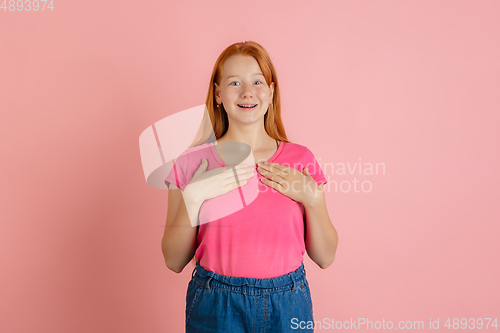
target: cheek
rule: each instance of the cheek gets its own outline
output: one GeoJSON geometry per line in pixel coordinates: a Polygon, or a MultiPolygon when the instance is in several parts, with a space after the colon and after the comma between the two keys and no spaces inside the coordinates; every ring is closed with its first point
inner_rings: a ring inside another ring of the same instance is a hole
{"type": "Polygon", "coordinates": [[[225,99],[228,101],[233,101],[238,99],[239,97],[239,96],[238,92],[234,89],[229,89],[224,92],[225,99]]]}
{"type": "Polygon", "coordinates": [[[260,89],[260,90],[256,92],[257,97],[264,102],[268,102],[270,98],[270,93],[269,89],[260,89]]]}

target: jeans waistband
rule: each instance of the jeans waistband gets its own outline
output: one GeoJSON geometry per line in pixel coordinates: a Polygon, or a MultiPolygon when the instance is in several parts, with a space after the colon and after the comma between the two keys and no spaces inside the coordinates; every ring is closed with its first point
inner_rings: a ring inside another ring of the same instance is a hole
{"type": "Polygon", "coordinates": [[[262,288],[271,288],[280,287],[292,284],[292,290],[294,290],[296,285],[306,279],[306,274],[303,262],[301,264],[297,269],[287,274],[273,278],[261,279],[257,278],[237,277],[222,275],[205,269],[196,261],[196,266],[193,270],[192,274],[192,278],[201,285],[205,285],[208,287],[211,280],[215,280],[230,286],[244,286],[262,288]]]}

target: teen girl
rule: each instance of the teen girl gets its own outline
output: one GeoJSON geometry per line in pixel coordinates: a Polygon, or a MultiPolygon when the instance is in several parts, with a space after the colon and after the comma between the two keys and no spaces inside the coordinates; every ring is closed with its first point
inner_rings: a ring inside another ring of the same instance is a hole
{"type": "Polygon", "coordinates": [[[324,270],[334,261],[339,237],[328,216],[323,187],[327,181],[312,152],[307,147],[288,141],[281,118],[279,86],[275,69],[266,50],[254,41],[234,44],[225,49],[216,61],[211,78],[206,105],[210,119],[204,119],[213,129],[211,137],[206,137],[193,144],[190,149],[197,147],[198,154],[190,156],[188,164],[177,162],[165,182],[169,189],[168,210],[165,231],[162,241],[162,249],[167,267],[179,274],[191,260],[195,260],[191,280],[188,285],[186,300],[186,332],[312,332],[313,306],[303,261],[305,250],[314,262],[324,270]],[[239,193],[253,181],[259,190],[257,197],[242,209],[204,224],[195,224],[204,202],[230,192],[239,193]],[[250,147],[256,164],[246,167],[241,164],[228,168],[228,157],[233,151],[221,149],[231,143],[243,143],[250,147]]]}

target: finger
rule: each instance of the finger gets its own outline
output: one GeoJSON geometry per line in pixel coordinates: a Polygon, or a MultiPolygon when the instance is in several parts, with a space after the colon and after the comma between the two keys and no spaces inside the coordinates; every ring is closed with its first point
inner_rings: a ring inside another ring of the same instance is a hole
{"type": "Polygon", "coordinates": [[[239,181],[248,180],[257,176],[255,172],[255,171],[252,173],[245,173],[238,175],[235,177],[233,177],[233,181],[239,181]]]}
{"type": "MultiPolygon", "coordinates": [[[[236,170],[249,168],[253,167],[246,164],[237,164],[239,165],[232,166],[228,165],[230,166],[218,167],[211,170],[217,170],[217,173],[229,172],[232,170],[236,170]]],[[[253,168],[255,168],[254,165],[253,168]]]]}
{"type": "Polygon", "coordinates": [[[197,172],[206,170],[207,164],[207,163],[206,159],[202,159],[202,160],[197,170],[197,172]]]}
{"type": "Polygon", "coordinates": [[[238,183],[243,181],[247,181],[249,179],[253,177],[255,177],[255,175],[251,173],[243,173],[245,174],[237,175],[232,175],[226,178],[223,178],[220,182],[221,186],[232,186],[232,184],[238,183]]]}
{"type": "Polygon", "coordinates": [[[235,166],[234,167],[234,168],[239,169],[250,167],[246,164],[239,164],[235,166]]]}
{"type": "Polygon", "coordinates": [[[312,180],[313,178],[310,173],[309,170],[309,168],[305,168],[303,171],[304,175],[306,175],[306,176],[311,178],[312,180]]]}
{"type": "Polygon", "coordinates": [[[280,184],[270,180],[266,178],[260,178],[260,181],[264,184],[272,188],[273,188],[281,193],[282,193],[282,186],[280,184]]]}
{"type": "Polygon", "coordinates": [[[248,168],[232,169],[228,170],[223,173],[222,178],[225,179],[233,179],[236,177],[240,178],[244,177],[248,177],[248,178],[254,175],[255,173],[255,168],[253,167],[246,167],[248,168]]]}
{"type": "Polygon", "coordinates": [[[248,181],[249,180],[241,180],[243,181],[233,182],[227,185],[227,187],[231,188],[229,189],[234,189],[245,185],[248,181]]]}
{"type": "Polygon", "coordinates": [[[197,178],[206,171],[207,165],[207,163],[205,159],[203,159],[200,164],[198,168],[194,174],[193,177],[193,179],[197,178]]]}
{"type": "Polygon", "coordinates": [[[261,167],[263,167],[269,171],[274,173],[278,175],[283,175],[290,174],[296,169],[294,169],[290,167],[279,164],[277,163],[267,162],[261,167]]]}
{"type": "Polygon", "coordinates": [[[266,166],[272,169],[273,170],[282,171],[289,170],[290,168],[290,167],[277,163],[266,161],[264,161],[264,165],[262,166],[266,166]]]}
{"type": "Polygon", "coordinates": [[[255,166],[251,166],[245,165],[246,166],[240,165],[236,165],[238,166],[230,166],[222,167],[218,168],[225,171],[222,172],[229,172],[233,170],[250,170],[255,169],[255,166]],[[223,169],[224,168],[226,169],[223,169]]]}
{"type": "Polygon", "coordinates": [[[259,168],[258,171],[260,174],[278,183],[286,179],[283,177],[285,174],[281,172],[277,174],[277,173],[270,171],[269,171],[264,168],[259,168]]]}
{"type": "Polygon", "coordinates": [[[228,183],[224,185],[224,188],[228,191],[244,186],[249,181],[246,179],[242,180],[242,179],[237,180],[236,178],[235,181],[231,182],[228,183]]]}

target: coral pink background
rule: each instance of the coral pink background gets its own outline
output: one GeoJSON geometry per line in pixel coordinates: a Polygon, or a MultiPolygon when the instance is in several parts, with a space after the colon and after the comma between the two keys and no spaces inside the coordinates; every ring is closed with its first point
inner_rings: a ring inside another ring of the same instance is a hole
{"type": "Polygon", "coordinates": [[[330,217],[340,236],[336,262],[324,271],[304,257],[312,292],[315,319],[331,318],[344,321],[361,317],[374,321],[423,321],[427,331],[429,319],[440,319],[442,330],[446,318],[483,318],[500,316],[499,207],[499,146],[500,4],[496,1],[315,1],[311,2],[269,1],[54,1],[54,12],[0,11],[0,68],[2,180],[0,222],[0,332],[65,332],[183,332],[185,295],[192,265],[179,274],[166,269],[161,249],[169,193],[146,186],[137,143],[141,132],[160,118],[204,103],[213,64],[223,48],[237,41],[255,40],[267,48],[277,68],[282,95],[284,123],[290,140],[310,147],[321,164],[385,163],[385,175],[340,175],[324,171],[331,181],[371,181],[372,189],[368,193],[330,189],[327,195],[330,217]]]}

